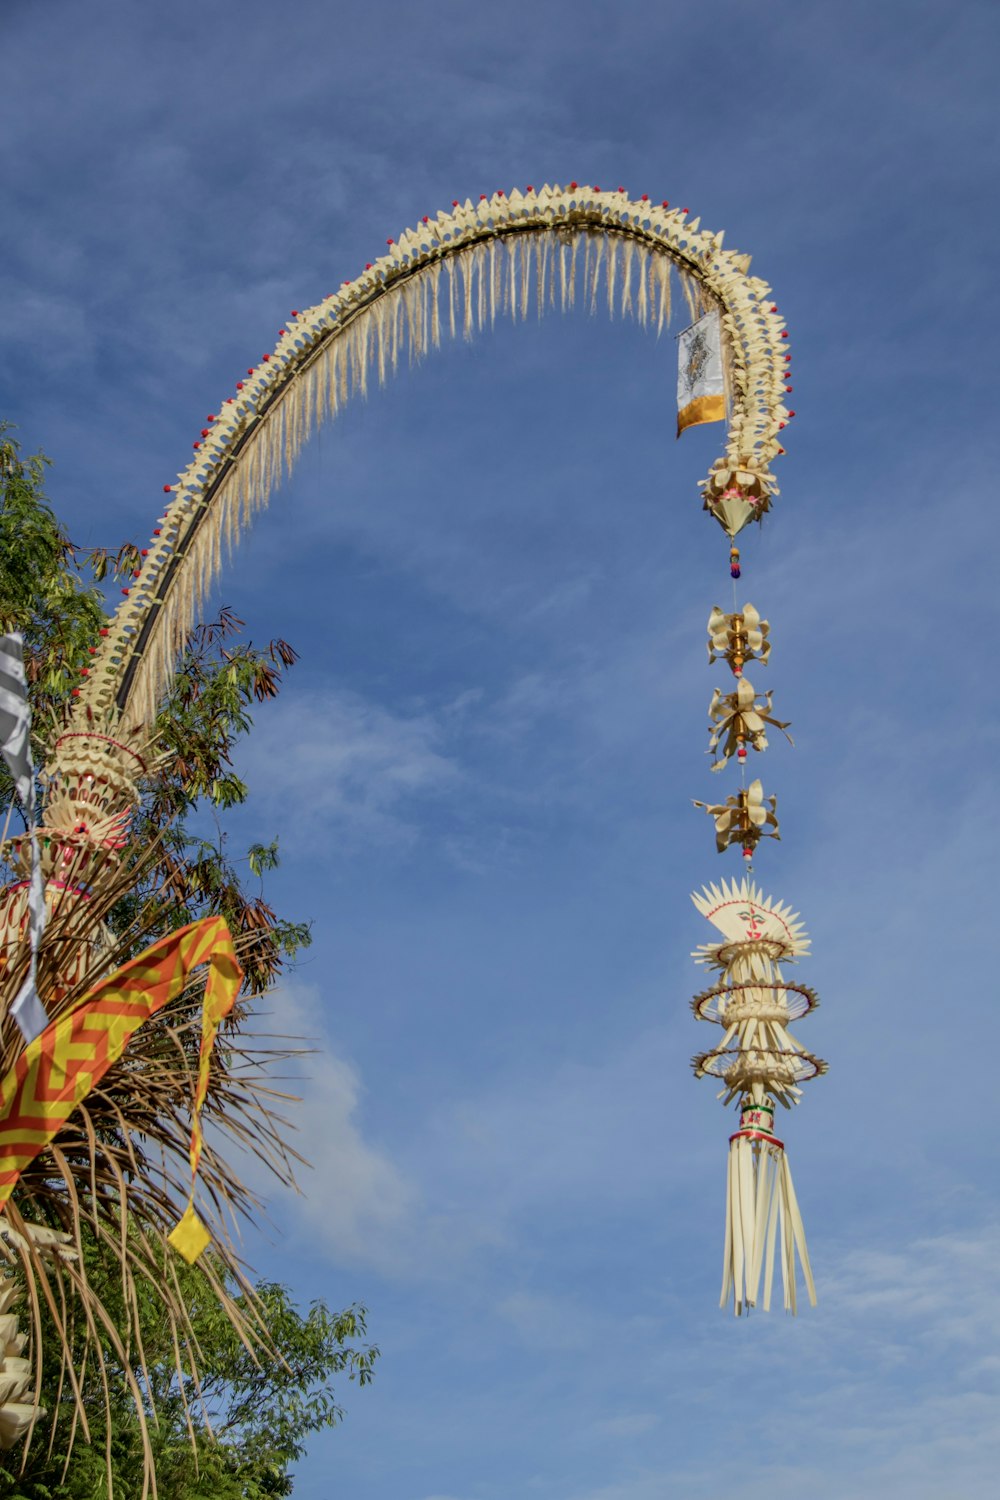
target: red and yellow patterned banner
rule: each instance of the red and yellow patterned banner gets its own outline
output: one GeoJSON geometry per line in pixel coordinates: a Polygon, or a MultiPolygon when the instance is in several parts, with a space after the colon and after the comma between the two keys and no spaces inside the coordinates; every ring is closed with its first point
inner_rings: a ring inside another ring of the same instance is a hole
{"type": "MultiPolygon", "coordinates": [[[[51,1024],[25,1048],[0,1085],[0,1211],[23,1170],[50,1142],[72,1112],[120,1056],[138,1027],[182,992],[195,968],[207,962],[209,970],[203,1007],[199,1074],[194,1101],[191,1148],[192,1186],[204,1143],[199,1115],[207,1092],[211,1051],[220,1022],[234,1005],[242,977],[227,924],[220,916],[193,923],[169,935],[92,988],[73,1010],[51,1024]]],[[[211,1239],[190,1205],[169,1239],[189,1263],[195,1260],[211,1239]]]]}

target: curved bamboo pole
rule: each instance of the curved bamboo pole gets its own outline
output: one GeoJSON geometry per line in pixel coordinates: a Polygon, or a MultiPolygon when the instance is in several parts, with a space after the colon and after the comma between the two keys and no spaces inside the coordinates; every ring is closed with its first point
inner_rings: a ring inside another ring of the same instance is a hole
{"type": "Polygon", "coordinates": [[[151,720],[181,643],[219,566],[224,538],[229,545],[295,462],[314,425],[334,414],[353,392],[365,393],[370,373],[382,382],[397,366],[402,352],[417,360],[446,335],[470,337],[506,309],[514,318],[526,316],[532,301],[572,306],[582,265],[583,289],[593,310],[602,291],[610,313],[630,313],[660,329],[670,320],[670,269],[679,276],[692,316],[716,307],[721,315],[730,411],[725,449],[702,486],[703,503],[730,533],[763,514],[777,490],[770,465],[783,450],[777,436],[791,415],[783,403],[787,330],[772,303],[768,284],[749,275],[749,258],[723,248],[723,236],[703,229],[683,211],[574,184],[459,203],[387,243],[388,251],[318,305],[295,314],[274,347],[224,401],[175,484],[142,562],[79,688],[69,728],[78,732],[120,726],[126,739],[151,720]],[[720,501],[739,492],[738,521],[720,501]]]}

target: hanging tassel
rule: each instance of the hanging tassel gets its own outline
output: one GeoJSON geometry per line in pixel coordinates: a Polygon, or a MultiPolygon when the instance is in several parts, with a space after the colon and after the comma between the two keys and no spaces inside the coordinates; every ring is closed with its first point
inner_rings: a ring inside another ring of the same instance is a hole
{"type": "Polygon", "coordinates": [[[784,1146],[773,1134],[774,1103],[768,1098],[756,1103],[748,1095],[742,1100],[740,1129],[731,1136],[727,1175],[726,1220],[722,1289],[719,1305],[724,1307],[732,1294],[735,1315],[741,1315],[762,1301],[763,1310],[770,1310],[774,1273],[775,1254],[779,1244],[784,1308],[794,1314],[797,1310],[796,1257],[797,1252],[811,1305],[816,1306],[816,1296],[803,1227],[784,1146]]]}

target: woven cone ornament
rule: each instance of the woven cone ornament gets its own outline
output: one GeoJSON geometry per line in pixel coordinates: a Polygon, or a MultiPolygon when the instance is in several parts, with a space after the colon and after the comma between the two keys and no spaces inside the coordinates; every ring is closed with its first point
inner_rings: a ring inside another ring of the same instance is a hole
{"type": "Polygon", "coordinates": [[[813,990],[784,978],[780,963],[794,962],[809,949],[808,939],[796,912],[764,895],[748,878],[719,884],[692,895],[696,907],[723,933],[723,941],[703,945],[693,953],[697,962],[719,972],[718,984],[696,996],[691,1004],[697,1019],[714,1022],[724,1030],[720,1044],[692,1060],[696,1076],[714,1076],[724,1083],[719,1095],[726,1104],[739,1100],[740,1124],[730,1138],[721,1306],[731,1298],[737,1315],[759,1305],[770,1310],[776,1258],[780,1263],[785,1310],[797,1310],[796,1257],[812,1304],[816,1298],[804,1231],[783,1141],[774,1133],[775,1105],[791,1108],[800,1098],[801,1084],[826,1071],[826,1065],[804,1049],[789,1028],[819,1003],[813,990]]]}

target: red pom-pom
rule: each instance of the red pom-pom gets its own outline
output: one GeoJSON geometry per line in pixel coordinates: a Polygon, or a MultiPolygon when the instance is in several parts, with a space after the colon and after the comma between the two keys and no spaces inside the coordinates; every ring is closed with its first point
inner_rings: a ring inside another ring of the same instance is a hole
{"type": "Polygon", "coordinates": [[[72,691],[72,696],[79,696],[81,690],[78,688],[73,688],[72,691]]]}
{"type": "Polygon", "coordinates": [[[459,200],[452,200],[452,206],[456,208],[459,206],[459,200]]]}
{"type": "Polygon", "coordinates": [[[249,368],[246,372],[248,376],[252,376],[254,374],[254,370],[253,368],[249,368]]]}
{"type": "Polygon", "coordinates": [[[645,202],[649,202],[648,194],[641,194],[641,201],[645,202]]]}
{"type": "Polygon", "coordinates": [[[163,485],[163,493],[170,493],[173,487],[169,485],[163,485]]]}
{"type": "Polygon", "coordinates": [[[281,337],[286,335],[287,331],[285,328],[280,328],[278,331],[278,336],[281,337]]]}
{"type": "Polygon", "coordinates": [[[79,668],[79,672],[81,676],[90,676],[89,669],[90,668],[84,667],[79,668]]]}
{"type": "Polygon", "coordinates": [[[525,190],[530,193],[534,192],[533,185],[528,184],[525,190]]]}
{"type": "Polygon", "coordinates": [[[129,588],[122,588],[121,591],[122,595],[128,596],[129,592],[129,588]]]}
{"type": "Polygon", "coordinates": [[[479,194],[479,201],[487,201],[487,195],[483,194],[479,194]]]}
{"type": "Polygon", "coordinates": [[[296,318],[299,316],[298,310],[292,309],[290,315],[291,317],[296,318]]]}
{"type": "Polygon", "coordinates": [[[595,192],[600,192],[601,190],[599,186],[595,184],[593,190],[595,192]]]}
{"type": "Polygon", "coordinates": [[[244,381],[239,381],[236,385],[236,390],[242,390],[244,387],[244,381]]]}
{"type": "Polygon", "coordinates": [[[793,410],[789,410],[788,415],[789,419],[794,418],[797,413],[793,410]]]}
{"type": "Polygon", "coordinates": [[[689,211],[688,207],[683,207],[680,211],[684,214],[686,215],[689,211]]]}
{"type": "Polygon", "coordinates": [[[262,357],[262,362],[269,362],[271,356],[265,353],[262,357]]]}
{"type": "Polygon", "coordinates": [[[201,445],[196,442],[193,445],[193,451],[198,451],[201,445]]]}
{"type": "Polygon", "coordinates": [[[669,208],[669,200],[662,200],[662,204],[661,206],[665,209],[669,208]]]}
{"type": "Polygon", "coordinates": [[[425,225],[429,223],[429,217],[425,215],[422,219],[422,223],[426,224],[425,225]]]}
{"type": "Polygon", "coordinates": [[[201,437],[206,437],[210,435],[210,429],[201,429],[201,437]]]}
{"type": "Polygon", "coordinates": [[[88,649],[89,654],[93,655],[97,655],[97,648],[90,646],[88,649]]]}
{"type": "Polygon", "coordinates": [[[618,192],[623,194],[627,191],[626,190],[623,186],[619,186],[617,189],[618,192]]]}
{"type": "Polygon", "coordinates": [[[576,191],[578,187],[578,182],[574,181],[569,184],[570,191],[576,191]]]}
{"type": "Polygon", "coordinates": [[[794,389],[792,385],[788,385],[784,388],[786,393],[791,393],[794,389]]]}
{"type": "Polygon", "coordinates": [[[502,199],[505,195],[503,190],[497,190],[495,196],[502,199]]]}
{"type": "Polygon", "coordinates": [[[372,263],[366,263],[365,267],[366,271],[372,269],[372,263]]]}
{"type": "Polygon", "coordinates": [[[158,528],[153,530],[153,536],[157,536],[161,535],[161,530],[158,528]]]}
{"type": "Polygon", "coordinates": [[[786,339],[790,336],[787,330],[783,330],[780,334],[780,339],[786,339]]]}
{"type": "Polygon", "coordinates": [[[216,419],[216,414],[207,414],[206,420],[213,423],[216,419]]]}
{"type": "Polygon", "coordinates": [[[784,430],[786,423],[784,422],[780,422],[779,425],[779,430],[784,430]]]}
{"type": "Polygon", "coordinates": [[[106,637],[109,633],[108,628],[101,628],[99,633],[102,637],[106,637]]]}
{"type": "Polygon", "coordinates": [[[148,549],[143,549],[140,554],[143,557],[148,557],[149,553],[148,549]]]}

